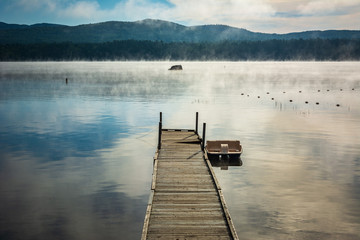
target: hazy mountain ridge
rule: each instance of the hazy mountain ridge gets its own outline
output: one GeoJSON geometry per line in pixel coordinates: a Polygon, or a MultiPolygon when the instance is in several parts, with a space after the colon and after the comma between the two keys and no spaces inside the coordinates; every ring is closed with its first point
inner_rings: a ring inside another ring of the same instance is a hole
{"type": "Polygon", "coordinates": [[[92,24],[87,24],[75,26],[70,26],[44,23],[31,25],[9,24],[0,22],[0,44],[21,43],[19,44],[34,43],[69,42],[78,43],[97,43],[127,40],[142,40],[172,42],[210,42],[233,41],[251,41],[276,40],[305,39],[360,39],[360,31],[356,30],[338,30],[316,31],[297,32],[285,34],[271,34],[252,32],[244,29],[223,25],[215,25],[187,26],[160,20],[146,19],[141,21],[131,22],[112,21],[92,24]]]}

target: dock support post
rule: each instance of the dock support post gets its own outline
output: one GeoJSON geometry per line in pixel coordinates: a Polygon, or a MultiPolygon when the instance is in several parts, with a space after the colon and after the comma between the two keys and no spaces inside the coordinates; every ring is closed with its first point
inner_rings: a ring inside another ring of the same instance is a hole
{"type": "Polygon", "coordinates": [[[162,126],[162,122],[159,122],[159,126],[158,139],[158,149],[161,149],[161,140],[162,126]]]}
{"type": "Polygon", "coordinates": [[[160,118],[159,125],[158,140],[158,149],[161,149],[161,140],[162,126],[162,112],[160,112],[160,118]]]}
{"type": "Polygon", "coordinates": [[[202,149],[204,152],[205,147],[205,143],[206,129],[206,123],[203,123],[203,127],[202,138],[202,149]]]}
{"type": "Polygon", "coordinates": [[[199,115],[197,111],[196,113],[196,118],[195,129],[195,133],[198,133],[198,115],[199,115]]]}

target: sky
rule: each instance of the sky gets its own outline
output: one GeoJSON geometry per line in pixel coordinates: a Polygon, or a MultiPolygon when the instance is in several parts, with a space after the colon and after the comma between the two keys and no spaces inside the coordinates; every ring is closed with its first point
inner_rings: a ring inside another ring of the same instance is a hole
{"type": "Polygon", "coordinates": [[[313,30],[345,29],[354,30],[360,30],[360,0],[0,0],[0,21],[7,23],[25,24],[46,23],[63,24],[73,26],[82,24],[95,23],[107,21],[136,21],[149,18],[170,21],[188,26],[211,24],[223,24],[246,29],[254,32],[281,33],[295,32],[313,30]]]}

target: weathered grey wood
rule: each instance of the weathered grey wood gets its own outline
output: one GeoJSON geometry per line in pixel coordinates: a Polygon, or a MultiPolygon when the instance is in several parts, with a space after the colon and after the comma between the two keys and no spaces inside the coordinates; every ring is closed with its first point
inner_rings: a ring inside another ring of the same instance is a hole
{"type": "Polygon", "coordinates": [[[145,216],[144,224],[142,234],[142,239],[146,239],[147,234],[148,230],[149,223],[151,211],[152,209],[152,205],[154,193],[154,190],[151,190],[151,192],[145,216]]]}
{"type": "Polygon", "coordinates": [[[186,130],[162,129],[161,134],[161,149],[158,149],[154,158],[154,164],[151,202],[149,202],[145,218],[142,239],[238,239],[237,235],[233,226],[224,198],[209,161],[201,148],[201,142],[197,133],[193,130],[186,130]]]}
{"type": "Polygon", "coordinates": [[[198,131],[198,119],[199,115],[197,111],[196,113],[196,117],[195,126],[195,132],[197,135],[198,131]]]}
{"type": "Polygon", "coordinates": [[[155,190],[156,186],[157,178],[156,180],[157,175],[158,161],[157,159],[154,159],[153,175],[152,176],[152,185],[151,190],[155,190]]]}
{"type": "Polygon", "coordinates": [[[226,204],[225,199],[222,192],[220,185],[217,180],[217,178],[216,178],[212,168],[206,152],[204,152],[204,158],[211,172],[211,175],[218,190],[218,192],[224,213],[226,217],[231,233],[234,238],[238,239],[237,233],[231,218],[230,215],[229,211],[226,204]]]}
{"type": "Polygon", "coordinates": [[[203,151],[205,147],[205,143],[206,129],[206,123],[203,123],[203,131],[202,135],[203,133],[202,142],[202,149],[203,151]]]}
{"type": "Polygon", "coordinates": [[[152,240],[152,239],[163,240],[173,239],[180,240],[223,240],[228,239],[228,236],[213,236],[209,235],[197,236],[172,235],[158,234],[153,234],[152,236],[147,239],[152,240]]]}
{"type": "Polygon", "coordinates": [[[161,145],[162,139],[161,141],[162,135],[162,117],[161,117],[162,115],[160,114],[160,120],[158,130],[159,131],[158,136],[158,149],[161,149],[161,145]]]}

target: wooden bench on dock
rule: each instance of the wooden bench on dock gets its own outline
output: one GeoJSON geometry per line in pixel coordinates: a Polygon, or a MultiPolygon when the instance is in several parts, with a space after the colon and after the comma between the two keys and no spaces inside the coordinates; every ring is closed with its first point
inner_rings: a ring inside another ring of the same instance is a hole
{"type": "Polygon", "coordinates": [[[238,237],[225,202],[220,186],[216,178],[211,165],[204,152],[202,143],[205,136],[205,123],[203,130],[203,139],[200,138],[197,132],[197,128],[198,114],[196,116],[196,130],[162,129],[162,118],[159,125],[159,145],[154,158],[153,178],[151,188],[151,193],[145,217],[142,235],[142,239],[224,239],[238,239],[238,237]]]}

